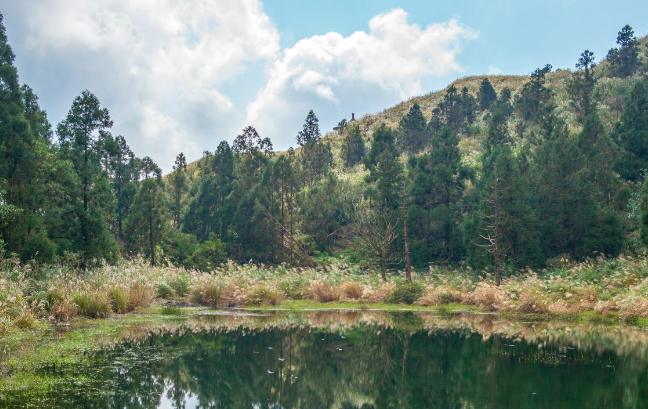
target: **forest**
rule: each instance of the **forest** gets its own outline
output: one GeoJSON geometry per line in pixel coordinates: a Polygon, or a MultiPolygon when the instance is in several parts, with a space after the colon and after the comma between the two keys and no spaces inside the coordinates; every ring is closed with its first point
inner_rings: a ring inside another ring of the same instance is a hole
{"type": "Polygon", "coordinates": [[[295,135],[296,149],[275,153],[272,141],[260,135],[253,126],[246,126],[231,144],[224,140],[192,164],[179,152],[172,172],[165,175],[151,157],[136,158],[124,136],[111,133],[114,118],[93,93],[87,90],[74,99],[64,120],[52,126],[31,87],[20,82],[4,26],[0,30],[0,257],[11,262],[68,265],[81,271],[141,257],[152,265],[172,266],[205,272],[214,271],[228,261],[268,265],[315,266],[338,258],[385,277],[390,270],[420,271],[436,265],[493,272],[498,285],[501,277],[526,269],[545,269],[567,260],[580,261],[602,257],[643,254],[648,240],[648,189],[644,172],[648,165],[648,51],[646,39],[637,39],[630,25],[619,30],[616,44],[600,62],[589,49],[576,58],[575,70],[555,70],[548,64],[533,71],[529,77],[486,76],[461,79],[442,91],[407,101],[389,110],[357,120],[341,120],[335,131],[322,134],[316,113],[304,106],[304,128],[295,135]]]}

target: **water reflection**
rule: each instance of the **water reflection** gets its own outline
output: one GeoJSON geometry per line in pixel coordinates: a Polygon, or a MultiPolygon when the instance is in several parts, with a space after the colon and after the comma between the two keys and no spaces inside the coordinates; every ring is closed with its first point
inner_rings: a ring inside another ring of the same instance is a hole
{"type": "MultiPolygon", "coordinates": [[[[92,356],[91,361],[80,373],[59,375],[60,381],[46,397],[39,397],[39,407],[96,408],[334,408],[346,409],[417,408],[644,408],[648,405],[647,358],[648,334],[640,329],[554,322],[547,323],[511,321],[488,315],[469,315],[439,316],[429,313],[327,312],[323,313],[193,317],[181,323],[152,322],[132,327],[113,347],[92,356]],[[83,391],[75,389],[74,382],[80,376],[93,379],[83,391]]],[[[29,396],[16,396],[14,402],[28,402],[29,396]]]]}

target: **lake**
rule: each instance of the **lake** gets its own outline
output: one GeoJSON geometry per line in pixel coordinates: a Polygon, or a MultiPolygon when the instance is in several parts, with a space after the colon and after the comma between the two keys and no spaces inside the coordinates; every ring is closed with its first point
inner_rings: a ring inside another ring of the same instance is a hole
{"type": "Polygon", "coordinates": [[[85,353],[82,362],[49,366],[38,369],[38,375],[48,381],[48,387],[37,392],[27,389],[5,392],[0,398],[2,407],[75,408],[337,408],[344,409],[423,408],[648,408],[648,330],[626,326],[554,321],[518,321],[485,314],[443,314],[432,312],[355,312],[278,312],[253,314],[209,313],[175,319],[144,321],[102,340],[104,347],[85,353]]]}

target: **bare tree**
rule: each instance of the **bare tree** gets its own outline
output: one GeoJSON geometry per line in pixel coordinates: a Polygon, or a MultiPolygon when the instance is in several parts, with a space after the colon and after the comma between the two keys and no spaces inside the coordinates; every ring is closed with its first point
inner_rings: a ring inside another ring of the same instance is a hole
{"type": "Polygon", "coordinates": [[[357,211],[357,221],[348,232],[347,239],[349,246],[365,254],[365,255],[372,264],[380,268],[381,276],[383,282],[387,282],[386,273],[388,266],[397,263],[399,260],[394,251],[393,246],[394,241],[398,238],[397,227],[398,229],[398,221],[394,211],[386,208],[378,209],[371,206],[365,206],[357,211]]]}
{"type": "Polygon", "coordinates": [[[500,198],[502,189],[500,177],[497,164],[496,163],[493,169],[492,181],[490,185],[492,196],[484,200],[492,206],[492,212],[484,217],[485,221],[485,234],[480,236],[487,242],[481,246],[486,248],[492,254],[494,262],[496,287],[501,285],[501,274],[503,262],[506,255],[507,249],[502,240],[504,231],[503,224],[503,218],[501,212],[501,203],[500,198]]]}

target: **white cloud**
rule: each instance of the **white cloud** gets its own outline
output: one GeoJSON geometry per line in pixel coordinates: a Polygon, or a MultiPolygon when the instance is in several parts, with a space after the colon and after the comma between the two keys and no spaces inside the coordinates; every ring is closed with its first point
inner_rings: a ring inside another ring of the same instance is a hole
{"type": "Polygon", "coordinates": [[[502,70],[499,68],[493,65],[488,65],[487,70],[488,68],[488,74],[493,75],[497,75],[502,73],[502,70]]]}
{"type": "Polygon", "coordinates": [[[407,13],[401,8],[373,17],[369,23],[369,32],[358,31],[347,37],[333,32],[300,40],[294,47],[284,50],[282,56],[271,66],[267,84],[259,93],[256,100],[248,105],[245,123],[255,125],[262,135],[271,137],[278,148],[286,148],[293,144],[294,137],[309,109],[314,109],[324,124],[336,122],[356,108],[366,111],[383,108],[398,101],[421,93],[421,79],[432,76],[439,76],[462,70],[456,59],[463,41],[477,38],[476,31],[461,25],[455,18],[443,23],[431,24],[424,28],[407,22],[407,13]]]}
{"type": "Polygon", "coordinates": [[[279,54],[279,34],[257,0],[91,0],[33,0],[17,5],[28,29],[23,44],[47,62],[50,69],[59,71],[58,75],[81,77],[79,93],[85,87],[96,93],[104,105],[109,108],[116,123],[115,130],[123,133],[137,154],[151,156],[168,171],[177,152],[183,151],[193,160],[205,149],[213,150],[220,139],[229,139],[236,134],[243,117],[231,100],[218,89],[244,70],[246,63],[262,60],[274,61],[279,54]]]}

